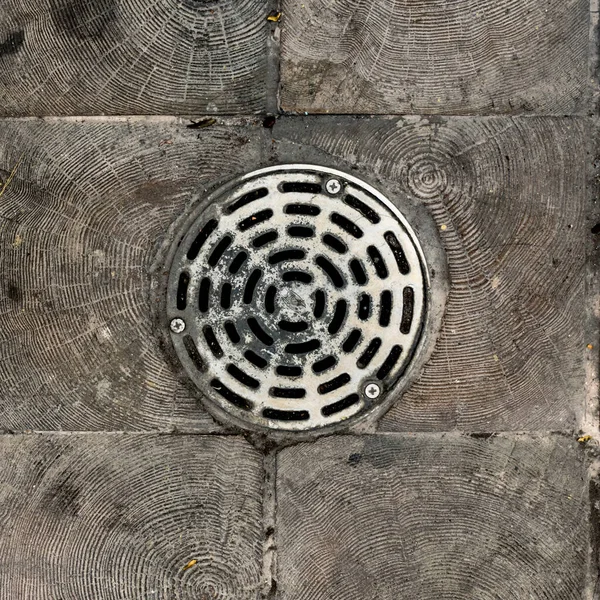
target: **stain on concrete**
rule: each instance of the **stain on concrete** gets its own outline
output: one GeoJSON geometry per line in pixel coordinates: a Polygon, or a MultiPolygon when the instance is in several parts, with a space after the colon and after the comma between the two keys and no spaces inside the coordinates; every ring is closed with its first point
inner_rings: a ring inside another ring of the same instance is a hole
{"type": "Polygon", "coordinates": [[[84,0],[50,0],[52,22],[59,33],[81,40],[102,38],[108,28],[118,17],[117,4],[116,0],[101,0],[94,2],[88,2],[84,0]]]}
{"type": "Polygon", "coordinates": [[[9,33],[5,40],[0,45],[0,57],[17,53],[23,44],[25,40],[25,35],[23,30],[20,30],[9,33]]]}
{"type": "Polygon", "coordinates": [[[68,480],[70,476],[67,474],[52,485],[45,495],[43,506],[50,512],[60,515],[72,516],[73,517],[78,515],[80,510],[80,501],[79,503],[80,492],[76,486],[68,480]]]}
{"type": "Polygon", "coordinates": [[[23,295],[21,289],[16,284],[12,283],[8,283],[7,290],[7,294],[8,298],[17,303],[21,303],[23,299],[23,295]]]}

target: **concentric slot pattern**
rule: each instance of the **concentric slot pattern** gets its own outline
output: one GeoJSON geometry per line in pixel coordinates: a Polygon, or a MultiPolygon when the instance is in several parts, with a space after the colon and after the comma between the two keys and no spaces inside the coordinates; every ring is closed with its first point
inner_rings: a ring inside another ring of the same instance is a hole
{"type": "Polygon", "coordinates": [[[177,353],[195,383],[226,412],[266,427],[293,430],[320,427],[346,419],[368,408],[373,401],[364,396],[364,385],[375,380],[383,391],[378,403],[405,369],[418,341],[425,312],[425,269],[414,235],[384,203],[356,184],[345,182],[337,197],[325,193],[326,176],[315,172],[279,172],[264,174],[243,184],[199,217],[180,242],[171,271],[168,298],[168,318],[182,317],[186,324],[185,336],[172,335],[177,353]]]}

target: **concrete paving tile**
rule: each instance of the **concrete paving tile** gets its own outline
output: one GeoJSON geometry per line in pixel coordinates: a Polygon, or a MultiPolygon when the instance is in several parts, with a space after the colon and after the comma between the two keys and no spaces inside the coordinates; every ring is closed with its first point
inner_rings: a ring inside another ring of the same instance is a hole
{"type": "Polygon", "coordinates": [[[269,28],[266,18],[269,3],[265,0],[228,0],[224,2],[199,2],[195,0],[158,0],[152,3],[136,0],[44,0],[33,2],[26,0],[4,0],[0,17],[0,115],[19,115],[180,114],[211,112],[229,114],[264,111],[266,100],[267,47],[269,28]]]}
{"type": "Polygon", "coordinates": [[[277,598],[284,600],[362,600],[369,598],[380,600],[420,599],[485,600],[544,599],[581,600],[585,585],[589,535],[586,473],[582,451],[575,440],[560,436],[520,436],[476,438],[453,434],[431,435],[388,434],[363,437],[336,437],[285,449],[278,458],[276,543],[278,548],[277,598]]]}
{"type": "Polygon", "coordinates": [[[153,334],[148,273],[158,247],[173,220],[203,192],[202,185],[246,171],[261,160],[263,132],[261,123],[188,129],[185,121],[136,119],[107,122],[100,120],[46,120],[4,121],[0,128],[0,177],[5,183],[15,171],[2,196],[0,239],[0,263],[3,276],[0,316],[2,368],[0,372],[0,430],[130,430],[165,429],[204,430],[218,427],[170,370],[153,334]]]}
{"type": "Polygon", "coordinates": [[[262,539],[261,510],[262,463],[259,454],[241,438],[212,436],[164,436],[101,434],[84,435],[36,434],[27,436],[0,436],[0,599],[5,600],[81,600],[85,598],[110,599],[187,599],[232,598],[248,600],[258,598],[261,572],[262,539]]]}
{"type": "MultiPolygon", "coordinates": [[[[587,119],[526,117],[522,118],[418,118],[289,117],[280,119],[274,130],[276,160],[283,162],[315,162],[346,169],[370,180],[401,207],[411,203],[425,208],[434,219],[446,254],[451,285],[443,323],[432,355],[419,379],[383,419],[381,428],[392,431],[429,431],[566,430],[578,427],[585,403],[583,363],[587,344],[583,337],[585,242],[589,233],[587,217],[586,143],[587,119]]],[[[432,236],[419,223],[412,223],[428,245],[432,236]]]]}
{"type": "Polygon", "coordinates": [[[335,0],[325,3],[320,0],[283,0],[281,102],[285,110],[324,113],[417,114],[561,114],[587,113],[589,1],[585,0],[473,0],[390,2],[386,0],[335,0]]]}

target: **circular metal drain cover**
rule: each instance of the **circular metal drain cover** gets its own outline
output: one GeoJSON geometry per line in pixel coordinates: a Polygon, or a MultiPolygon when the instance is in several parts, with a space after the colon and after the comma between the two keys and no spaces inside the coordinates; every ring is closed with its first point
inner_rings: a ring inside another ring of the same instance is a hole
{"type": "Polygon", "coordinates": [[[219,415],[226,415],[242,427],[287,430],[307,430],[332,425],[368,412],[374,405],[381,404],[408,365],[418,343],[426,314],[428,275],[417,237],[397,209],[375,189],[354,177],[335,170],[307,165],[285,165],[256,171],[215,191],[206,205],[188,219],[171,252],[166,308],[171,340],[184,369],[219,415]]]}

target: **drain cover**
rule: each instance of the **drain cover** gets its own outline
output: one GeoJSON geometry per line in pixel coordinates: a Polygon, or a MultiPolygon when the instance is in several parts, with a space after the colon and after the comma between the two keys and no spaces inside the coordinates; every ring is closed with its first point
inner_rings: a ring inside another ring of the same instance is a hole
{"type": "Polygon", "coordinates": [[[373,188],[352,176],[326,168],[303,165],[285,165],[256,171],[217,190],[200,212],[189,219],[171,251],[166,308],[174,349],[187,374],[207,398],[208,403],[243,426],[285,430],[307,430],[331,425],[362,414],[383,401],[406,368],[418,343],[426,311],[427,275],[423,256],[414,234],[398,210],[373,188]]]}

